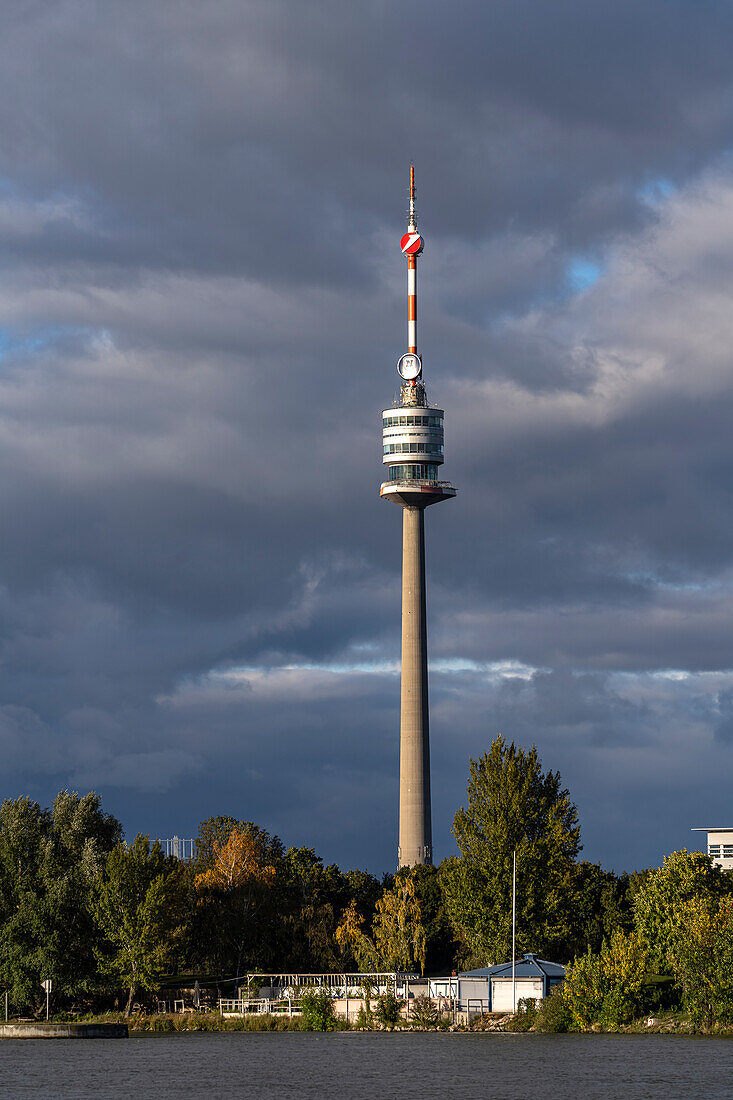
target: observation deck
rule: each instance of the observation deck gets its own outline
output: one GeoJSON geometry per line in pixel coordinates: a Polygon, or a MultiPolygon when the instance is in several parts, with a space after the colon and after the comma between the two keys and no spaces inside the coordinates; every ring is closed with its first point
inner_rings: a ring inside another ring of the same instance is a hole
{"type": "Polygon", "coordinates": [[[457,490],[448,482],[433,480],[424,480],[404,478],[381,483],[380,496],[401,505],[412,505],[420,507],[425,507],[456,495],[457,490]]]}
{"type": "Polygon", "coordinates": [[[438,468],[444,463],[444,410],[428,405],[424,383],[418,381],[404,383],[401,387],[399,404],[382,412],[383,434],[383,462],[388,468],[389,479],[381,484],[380,496],[402,506],[425,507],[456,495],[456,491],[450,482],[438,480],[438,468]]]}

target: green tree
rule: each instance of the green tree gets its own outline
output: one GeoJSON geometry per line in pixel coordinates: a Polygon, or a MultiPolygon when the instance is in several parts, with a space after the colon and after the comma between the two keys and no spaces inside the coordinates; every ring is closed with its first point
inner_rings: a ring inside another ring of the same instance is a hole
{"type": "Polygon", "coordinates": [[[93,907],[94,916],[105,937],[107,950],[99,950],[97,955],[101,973],[128,990],[125,1014],[129,1015],[136,992],[140,989],[148,991],[156,988],[161,978],[173,964],[185,930],[186,910],[186,877],[184,869],[174,860],[165,857],[157,840],[152,846],[147,836],[137,835],[132,845],[118,844],[108,857],[104,876],[96,886],[93,907]]]}
{"type": "Polygon", "coordinates": [[[385,876],[385,880],[381,883],[375,876],[364,870],[355,869],[346,871],[344,875],[347,896],[349,900],[353,898],[358,910],[367,922],[371,921],[377,901],[383,890],[391,884],[392,876],[385,876]]]}
{"type": "Polygon", "coordinates": [[[711,1027],[714,1022],[729,1023],[733,1018],[733,896],[722,897],[718,904],[709,897],[695,897],[681,904],[678,913],[679,921],[678,930],[669,952],[674,974],[682,988],[685,1005],[696,1022],[711,1027]]]}
{"type": "Polygon", "coordinates": [[[687,902],[697,899],[715,908],[721,898],[733,894],[733,880],[700,851],[690,853],[683,849],[664,858],[662,867],[646,875],[634,897],[633,904],[635,925],[641,942],[648,956],[650,968],[658,973],[669,972],[674,966],[674,950],[683,920],[683,910],[687,902]]]}
{"type": "Polygon", "coordinates": [[[627,875],[616,876],[612,871],[606,871],[598,864],[583,861],[573,866],[570,877],[570,909],[569,914],[570,928],[567,942],[558,948],[558,958],[569,959],[582,955],[589,947],[593,953],[599,952],[604,941],[609,939],[618,931],[628,933],[633,929],[633,915],[629,893],[629,879],[627,875]]]}
{"type": "Polygon", "coordinates": [[[627,936],[618,932],[602,945],[600,952],[594,954],[589,948],[586,954],[577,958],[567,970],[561,996],[577,1028],[586,1028],[597,1022],[611,1027],[629,1022],[640,1009],[646,966],[646,956],[637,936],[633,932],[627,936]]]}
{"type": "Polygon", "coordinates": [[[40,988],[41,978],[53,978],[56,1002],[90,991],[97,981],[94,948],[99,936],[88,911],[92,888],[103,867],[108,853],[121,836],[120,822],[102,812],[98,795],[92,793],[82,796],[62,790],[50,810],[42,810],[36,802],[26,798],[5,801],[0,808],[0,981],[8,990],[15,1007],[40,1011],[44,1001],[40,988]]]}
{"type": "Polygon", "coordinates": [[[348,883],[336,865],[324,867],[322,859],[316,855],[314,849],[305,847],[293,848],[286,850],[283,866],[285,905],[280,911],[283,918],[285,955],[291,968],[312,972],[328,971],[338,967],[340,953],[336,938],[336,914],[348,896],[348,883]]]}
{"type": "Polygon", "coordinates": [[[498,736],[482,759],[469,761],[468,805],[455,814],[453,831],[462,856],[450,858],[441,863],[440,878],[447,914],[463,947],[465,960],[482,965],[507,958],[511,950],[511,894],[513,850],[517,852],[517,950],[551,954],[557,952],[570,936],[573,865],[581,845],[577,813],[557,772],[544,772],[535,746],[526,751],[498,736]]]}

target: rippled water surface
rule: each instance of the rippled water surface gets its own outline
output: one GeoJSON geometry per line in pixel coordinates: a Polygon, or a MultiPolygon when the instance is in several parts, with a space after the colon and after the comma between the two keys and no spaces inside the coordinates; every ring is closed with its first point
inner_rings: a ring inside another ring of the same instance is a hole
{"type": "Polygon", "coordinates": [[[481,1034],[265,1033],[234,1033],[135,1037],[128,1040],[8,1040],[0,1042],[0,1095],[4,1098],[73,1097],[77,1100],[195,1097],[284,1097],[389,1100],[490,1097],[502,1100],[561,1100],[565,1098],[643,1100],[733,1097],[733,1041],[684,1039],[658,1036],[550,1036],[481,1034]]]}

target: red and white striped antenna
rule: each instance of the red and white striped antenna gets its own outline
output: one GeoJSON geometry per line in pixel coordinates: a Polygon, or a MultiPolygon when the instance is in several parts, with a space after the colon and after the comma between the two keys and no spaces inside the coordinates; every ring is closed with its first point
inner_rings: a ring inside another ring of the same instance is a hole
{"type": "Polygon", "coordinates": [[[416,231],[415,199],[414,168],[414,164],[410,164],[410,184],[409,207],[409,215],[408,228],[413,231],[416,231]]]}
{"type": "Polygon", "coordinates": [[[423,250],[423,240],[417,229],[417,222],[415,210],[415,196],[414,165],[410,165],[410,181],[408,225],[408,232],[401,238],[401,251],[407,256],[408,288],[408,354],[417,355],[417,258],[423,250]]]}

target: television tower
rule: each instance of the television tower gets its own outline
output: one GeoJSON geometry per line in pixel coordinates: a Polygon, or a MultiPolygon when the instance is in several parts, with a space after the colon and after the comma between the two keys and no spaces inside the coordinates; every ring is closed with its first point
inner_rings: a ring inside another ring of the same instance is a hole
{"type": "Polygon", "coordinates": [[[408,318],[408,351],[398,360],[397,369],[401,379],[399,398],[383,414],[383,463],[388,466],[389,479],[381,485],[380,496],[399,505],[403,510],[402,625],[399,832],[398,867],[432,864],[432,847],[424,527],[424,509],[456,495],[453,485],[437,480],[438,467],[444,463],[444,410],[428,405],[417,341],[417,260],[423,249],[423,239],[416,229],[414,168],[411,164],[408,230],[401,238],[401,250],[407,259],[408,318]]]}

